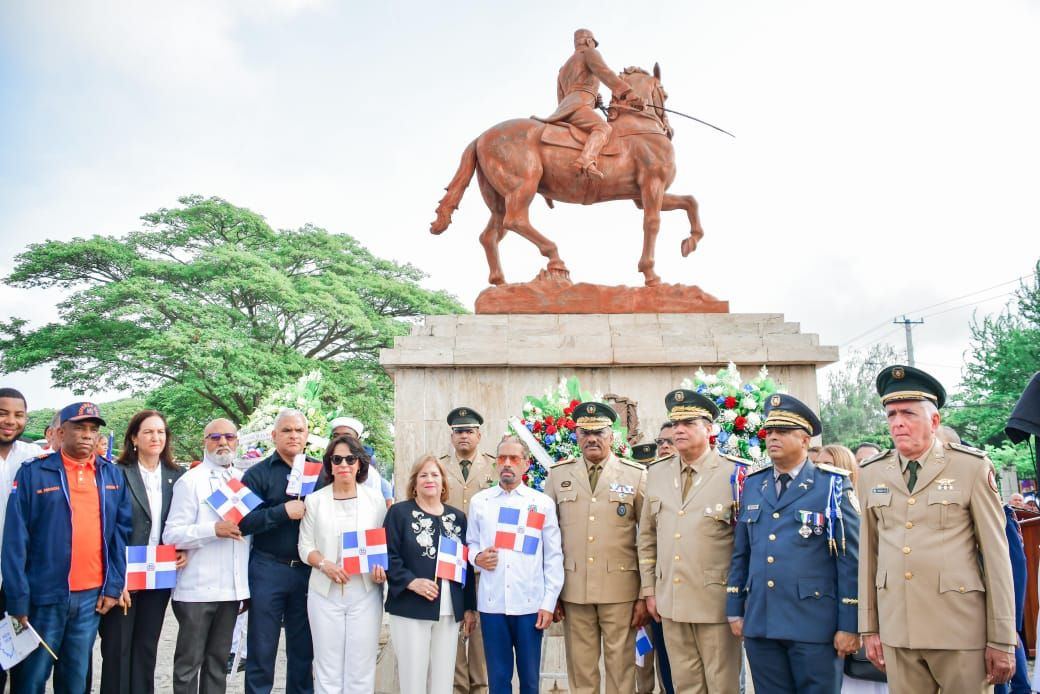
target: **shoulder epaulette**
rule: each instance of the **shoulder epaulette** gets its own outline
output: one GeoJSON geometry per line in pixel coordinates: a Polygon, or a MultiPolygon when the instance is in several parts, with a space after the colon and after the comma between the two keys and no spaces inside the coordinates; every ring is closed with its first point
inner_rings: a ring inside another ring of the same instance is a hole
{"type": "Polygon", "coordinates": [[[483,452],[482,455],[492,461],[496,461],[497,460],[496,456],[489,453],[483,452]]]}
{"type": "Polygon", "coordinates": [[[644,470],[645,466],[643,464],[630,459],[624,458],[619,457],[618,460],[623,464],[629,467],[636,468],[640,470],[644,470]]]}
{"type": "Polygon", "coordinates": [[[976,457],[983,458],[987,455],[985,451],[980,449],[958,443],[945,443],[944,446],[948,449],[954,450],[972,455],[976,457]]]}
{"type": "Polygon", "coordinates": [[[660,457],[646,464],[648,469],[649,468],[660,463],[666,462],[675,457],[675,454],[666,456],[660,457]]]}
{"type": "Polygon", "coordinates": [[[739,457],[728,454],[720,454],[720,458],[721,457],[734,463],[744,466],[751,466],[753,462],[739,457]]]}
{"type": "Polygon", "coordinates": [[[892,449],[886,449],[875,455],[867,459],[860,463],[860,467],[864,467],[868,465],[883,459],[887,457],[895,451],[892,449]]]}
{"type": "Polygon", "coordinates": [[[815,465],[817,469],[830,473],[845,476],[849,476],[852,474],[849,470],[826,464],[816,463],[815,465]]]}
{"type": "Polygon", "coordinates": [[[560,466],[577,462],[577,458],[572,457],[564,459],[555,462],[552,467],[554,468],[560,466]]]}
{"type": "Polygon", "coordinates": [[[753,471],[748,474],[747,477],[750,477],[761,473],[767,471],[771,471],[774,467],[770,464],[763,467],[753,471]]]}

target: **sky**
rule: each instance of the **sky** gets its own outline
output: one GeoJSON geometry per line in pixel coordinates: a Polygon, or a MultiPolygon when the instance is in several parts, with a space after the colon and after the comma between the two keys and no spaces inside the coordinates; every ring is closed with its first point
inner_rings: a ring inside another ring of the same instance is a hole
{"type": "MultiPolygon", "coordinates": [[[[736,139],[673,116],[678,174],[669,192],[696,196],[706,234],[695,254],[683,259],[678,246],[689,231],[684,212],[663,213],[656,268],[666,282],[696,284],[742,313],[779,313],[847,355],[881,341],[905,350],[899,316],[925,320],[913,330],[916,361],[952,388],[960,378],[972,317],[1000,311],[1040,256],[1040,135],[1039,44],[1040,4],[1029,0],[843,0],[654,2],[343,3],[332,0],[180,0],[176,2],[9,0],[0,5],[0,276],[7,276],[27,244],[99,234],[120,235],[140,228],[139,218],[188,194],[219,196],[264,215],[275,228],[296,228],[308,223],[353,235],[379,256],[417,265],[429,275],[425,286],[450,291],[469,307],[487,283],[487,267],[477,238],[488,216],[473,182],[446,233],[434,238],[427,229],[466,144],[498,121],[553,111],[557,70],[571,53],[573,29],[590,27],[610,68],[660,65],[669,106],[733,131],[736,139]]],[[[575,282],[640,285],[641,213],[628,202],[549,208],[536,199],[531,222],[556,242],[575,282]]],[[[0,286],[0,313],[41,324],[55,319],[61,294],[0,286]]],[[[74,396],[51,386],[48,369],[2,377],[28,395],[30,407],[59,406],[74,396]]],[[[530,280],[544,264],[534,247],[511,233],[502,243],[507,281],[530,280]]]]}

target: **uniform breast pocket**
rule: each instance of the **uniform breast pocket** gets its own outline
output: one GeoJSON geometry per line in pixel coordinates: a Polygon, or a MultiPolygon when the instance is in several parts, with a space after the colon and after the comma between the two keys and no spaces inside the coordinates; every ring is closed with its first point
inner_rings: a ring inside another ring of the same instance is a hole
{"type": "Polygon", "coordinates": [[[928,510],[927,522],[928,526],[934,529],[941,529],[955,527],[967,521],[967,511],[963,506],[962,492],[958,490],[935,490],[927,492],[928,510]]]}
{"type": "Polygon", "coordinates": [[[577,505],[578,491],[567,491],[565,492],[557,492],[556,497],[558,512],[559,522],[562,527],[570,525],[577,521],[581,516],[578,511],[577,505]]]}
{"type": "Polygon", "coordinates": [[[867,500],[867,512],[873,514],[878,524],[882,527],[888,527],[888,518],[891,514],[892,494],[887,489],[884,493],[871,490],[867,500]]]}
{"type": "Polygon", "coordinates": [[[617,524],[628,525],[637,521],[634,516],[633,496],[630,494],[622,494],[618,492],[610,492],[609,496],[610,508],[610,514],[617,524]]]}

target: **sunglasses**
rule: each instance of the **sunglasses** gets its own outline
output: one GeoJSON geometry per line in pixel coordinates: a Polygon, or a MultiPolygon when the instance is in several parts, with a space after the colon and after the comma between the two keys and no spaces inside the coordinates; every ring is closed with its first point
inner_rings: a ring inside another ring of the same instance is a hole
{"type": "Polygon", "coordinates": [[[330,459],[333,465],[338,465],[345,464],[352,466],[359,463],[361,457],[351,454],[346,456],[332,455],[330,459]]]}
{"type": "Polygon", "coordinates": [[[655,442],[658,446],[665,445],[674,445],[674,440],[667,438],[658,438],[655,442]]]}
{"type": "Polygon", "coordinates": [[[224,439],[230,442],[236,441],[238,437],[236,433],[214,433],[205,436],[205,438],[212,442],[217,443],[224,439]]]}

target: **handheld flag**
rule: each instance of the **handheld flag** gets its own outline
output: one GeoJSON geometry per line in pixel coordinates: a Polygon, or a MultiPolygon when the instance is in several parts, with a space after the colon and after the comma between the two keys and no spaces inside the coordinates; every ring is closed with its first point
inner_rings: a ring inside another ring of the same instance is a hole
{"type": "Polygon", "coordinates": [[[439,539],[437,562],[436,577],[454,581],[465,586],[466,581],[468,554],[468,547],[461,542],[446,537],[442,535],[439,539]]]}
{"type": "Polygon", "coordinates": [[[303,453],[295,457],[288,481],[286,492],[288,496],[302,497],[314,492],[322,469],[322,463],[309,461],[303,453]]]}
{"type": "Polygon", "coordinates": [[[223,519],[236,523],[240,522],[242,518],[262,503],[261,498],[254,493],[238,479],[232,478],[226,481],[205,500],[223,519]]]}
{"type": "Polygon", "coordinates": [[[640,627],[637,632],[635,644],[636,652],[636,662],[639,667],[643,666],[645,655],[653,649],[653,645],[646,631],[645,627],[640,627]]]}
{"type": "Polygon", "coordinates": [[[511,550],[531,555],[536,554],[539,547],[545,515],[533,509],[521,509],[501,507],[499,513],[494,546],[499,549],[511,550]]]}
{"type": "Polygon", "coordinates": [[[175,588],[177,575],[176,564],[176,547],[172,545],[159,545],[157,546],[126,546],[127,561],[126,588],[129,591],[153,589],[175,588]]]}
{"type": "Polygon", "coordinates": [[[386,542],[386,533],[384,528],[376,528],[361,532],[349,531],[344,533],[342,537],[342,568],[349,575],[370,573],[375,566],[381,566],[385,571],[389,566],[386,542]]]}

